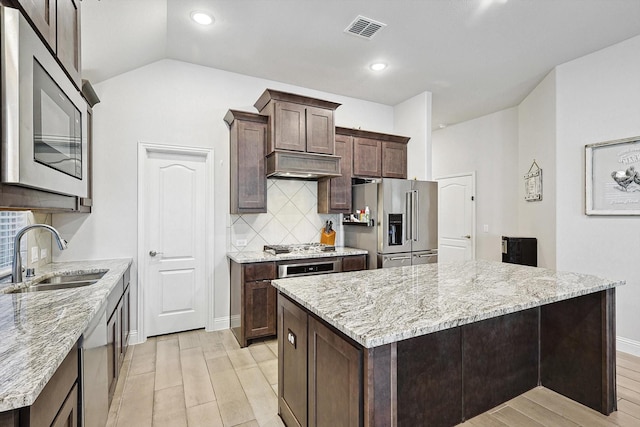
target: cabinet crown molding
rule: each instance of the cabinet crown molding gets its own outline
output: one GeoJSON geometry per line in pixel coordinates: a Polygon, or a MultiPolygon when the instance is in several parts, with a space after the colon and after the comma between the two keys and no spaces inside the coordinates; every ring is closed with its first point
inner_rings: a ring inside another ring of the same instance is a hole
{"type": "Polygon", "coordinates": [[[336,134],[343,135],[366,138],[384,141],[407,144],[410,139],[410,137],[388,134],[377,132],[351,128],[341,127],[336,126],[335,130],[336,134]]]}
{"type": "Polygon", "coordinates": [[[262,111],[265,106],[272,100],[290,102],[304,105],[332,110],[336,109],[342,104],[333,102],[291,93],[279,91],[271,89],[266,89],[253,106],[259,111],[262,111]]]}
{"type": "Polygon", "coordinates": [[[242,120],[265,124],[268,123],[269,116],[256,113],[230,109],[225,115],[223,119],[227,124],[230,127],[235,120],[242,120]]]}

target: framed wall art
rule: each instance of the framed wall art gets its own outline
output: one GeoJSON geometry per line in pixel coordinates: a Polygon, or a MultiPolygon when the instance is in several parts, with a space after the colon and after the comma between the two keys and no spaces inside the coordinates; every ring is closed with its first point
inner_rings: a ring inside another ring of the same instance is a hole
{"type": "Polygon", "coordinates": [[[640,136],[636,137],[585,145],[586,175],[585,179],[586,195],[586,215],[640,215],[640,136]]]}
{"type": "Polygon", "coordinates": [[[528,172],[524,177],[525,183],[525,201],[542,201],[542,170],[534,159],[534,160],[528,172]]]}

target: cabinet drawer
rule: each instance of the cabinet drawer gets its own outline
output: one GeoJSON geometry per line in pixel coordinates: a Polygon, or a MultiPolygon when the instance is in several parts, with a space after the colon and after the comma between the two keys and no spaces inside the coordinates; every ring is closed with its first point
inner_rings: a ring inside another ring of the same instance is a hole
{"type": "Polygon", "coordinates": [[[271,262],[264,263],[260,263],[248,264],[244,266],[244,281],[249,282],[263,280],[270,280],[276,278],[276,267],[275,263],[271,262]]]}

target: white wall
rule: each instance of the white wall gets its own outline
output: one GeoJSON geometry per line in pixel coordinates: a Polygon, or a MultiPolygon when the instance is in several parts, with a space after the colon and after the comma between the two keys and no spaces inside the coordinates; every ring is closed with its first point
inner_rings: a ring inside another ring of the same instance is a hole
{"type": "Polygon", "coordinates": [[[394,107],[394,133],[405,136],[411,136],[407,149],[409,154],[407,160],[407,176],[409,179],[428,180],[432,180],[431,143],[431,122],[432,94],[429,92],[424,92],[399,104],[394,107]]]}
{"type": "Polygon", "coordinates": [[[640,252],[640,217],[598,217],[585,215],[585,144],[636,136],[640,135],[640,36],[557,67],[557,165],[558,173],[557,196],[557,268],[561,270],[577,271],[626,280],[627,284],[617,289],[617,335],[625,338],[618,341],[619,349],[640,354],[640,263],[636,255],[640,252]]]}
{"type": "Polygon", "coordinates": [[[556,265],[556,184],[556,107],[556,74],[553,70],[525,99],[518,107],[519,122],[518,165],[518,174],[513,178],[517,181],[518,197],[518,234],[524,237],[536,237],[538,245],[538,266],[555,269],[556,265]],[[524,176],[530,169],[534,160],[542,170],[542,187],[543,197],[541,201],[525,201],[524,176]]]}
{"type": "MultiPolygon", "coordinates": [[[[94,109],[94,208],[92,214],[54,214],[53,223],[70,241],[69,249],[56,255],[55,261],[125,257],[133,257],[132,280],[135,289],[139,261],[137,257],[137,148],[139,141],[199,147],[210,147],[214,149],[215,211],[212,220],[214,224],[215,255],[214,259],[215,317],[222,324],[229,319],[229,284],[226,248],[231,222],[229,213],[229,131],[222,119],[229,108],[254,111],[253,104],[267,87],[342,103],[336,112],[336,125],[392,133],[394,128],[392,107],[199,66],[172,60],[163,60],[94,85],[101,101],[94,109]]],[[[136,307],[138,294],[134,290],[131,303],[136,307]]]]}
{"type": "Polygon", "coordinates": [[[518,113],[516,108],[512,108],[432,132],[432,165],[434,178],[476,171],[476,258],[501,261],[501,235],[512,235],[517,232],[518,219],[517,186],[520,185],[518,165],[518,113]],[[490,228],[486,234],[482,228],[486,224],[490,228]]]}

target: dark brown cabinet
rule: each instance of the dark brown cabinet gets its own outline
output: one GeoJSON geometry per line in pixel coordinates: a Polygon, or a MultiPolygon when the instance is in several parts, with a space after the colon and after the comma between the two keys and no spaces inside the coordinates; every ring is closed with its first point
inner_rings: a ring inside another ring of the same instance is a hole
{"type": "Polygon", "coordinates": [[[308,353],[307,348],[307,313],[285,297],[278,296],[278,321],[279,327],[278,334],[279,338],[278,343],[278,411],[285,424],[290,427],[300,427],[307,426],[307,371],[308,367],[307,360],[308,353]]]}
{"type": "Polygon", "coordinates": [[[356,129],[340,128],[336,128],[337,133],[353,135],[353,169],[352,173],[354,177],[373,178],[394,178],[407,179],[407,144],[410,138],[406,137],[375,132],[356,129]]]}
{"type": "Polygon", "coordinates": [[[308,331],[308,427],[335,425],[350,427],[357,427],[361,426],[362,408],[361,395],[362,361],[362,350],[355,346],[313,317],[309,316],[308,331]]]}
{"type": "Polygon", "coordinates": [[[75,345],[65,358],[32,405],[11,411],[0,413],[0,427],[76,427],[79,421],[78,402],[78,349],[75,345]]]}
{"type": "Polygon", "coordinates": [[[325,178],[318,181],[318,188],[317,192],[318,202],[318,213],[348,213],[352,211],[352,195],[351,190],[352,168],[353,137],[336,133],[335,140],[335,154],[341,157],[341,170],[342,176],[334,178],[325,178]]]}
{"type": "Polygon", "coordinates": [[[57,21],[56,26],[57,40],[56,53],[60,61],[72,80],[79,89],[82,85],[81,78],[80,32],[80,0],[56,0],[57,21]]]}
{"type": "Polygon", "coordinates": [[[271,280],[276,278],[276,266],[275,262],[241,264],[231,261],[231,293],[230,297],[231,329],[242,348],[247,346],[250,339],[276,335],[276,290],[271,285],[271,280]]]}
{"type": "Polygon", "coordinates": [[[229,110],[224,119],[230,128],[230,213],[234,214],[253,213],[267,213],[265,163],[267,128],[268,116],[234,110],[229,110]]]}
{"type": "Polygon", "coordinates": [[[81,87],[80,29],[80,0],[16,0],[25,14],[30,20],[50,49],[54,53],[77,88],[81,87]]]}
{"type": "MultiPolygon", "coordinates": [[[[277,262],[240,263],[230,260],[230,319],[231,329],[241,347],[246,347],[252,339],[275,336],[277,332],[277,290],[271,285],[271,281],[277,277],[277,262]]],[[[366,268],[366,255],[361,255],[339,257],[343,271],[349,271],[362,270],[366,268]]]]}
{"type": "Polygon", "coordinates": [[[267,154],[271,153],[277,150],[285,150],[334,155],[335,128],[334,123],[334,111],[340,104],[309,97],[268,89],[261,96],[254,105],[260,113],[269,116],[270,120],[267,141],[267,154]]]}
{"type": "Polygon", "coordinates": [[[366,263],[367,255],[357,255],[355,256],[344,257],[342,260],[342,271],[345,272],[365,270],[367,268],[366,263]]]}
{"type": "Polygon", "coordinates": [[[109,404],[111,403],[124,358],[127,350],[130,332],[130,269],[128,269],[108,297],[107,302],[107,367],[109,404]]]}
{"type": "Polygon", "coordinates": [[[394,178],[407,179],[407,147],[406,143],[401,143],[386,141],[382,141],[382,177],[389,178],[394,178]]]}
{"type": "Polygon", "coordinates": [[[363,403],[361,390],[363,374],[363,357],[362,350],[347,339],[334,331],[283,295],[278,294],[278,319],[279,323],[278,344],[278,412],[287,426],[306,427],[336,425],[352,427],[359,427],[363,421],[363,403]]]}
{"type": "Polygon", "coordinates": [[[375,177],[380,178],[382,175],[382,158],[381,143],[380,141],[368,138],[356,137],[358,138],[354,138],[353,147],[353,175],[360,177],[375,177]]]}

